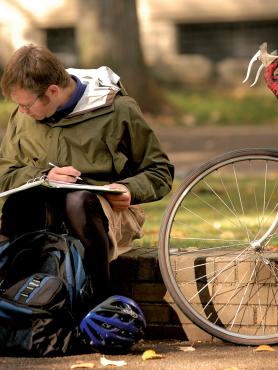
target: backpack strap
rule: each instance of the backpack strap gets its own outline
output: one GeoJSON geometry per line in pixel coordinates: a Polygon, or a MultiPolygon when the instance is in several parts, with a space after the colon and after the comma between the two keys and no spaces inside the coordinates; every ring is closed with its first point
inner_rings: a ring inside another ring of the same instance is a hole
{"type": "Polygon", "coordinates": [[[15,298],[18,302],[22,303],[26,303],[26,302],[31,294],[32,294],[34,290],[40,287],[41,283],[44,278],[44,276],[36,274],[35,274],[28,280],[26,285],[23,286],[23,290],[22,288],[17,294],[15,298]]]}

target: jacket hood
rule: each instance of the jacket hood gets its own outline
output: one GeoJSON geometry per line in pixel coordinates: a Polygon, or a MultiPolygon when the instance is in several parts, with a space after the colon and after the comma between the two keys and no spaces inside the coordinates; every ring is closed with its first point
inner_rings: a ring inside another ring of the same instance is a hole
{"type": "Polygon", "coordinates": [[[82,83],[86,85],[86,88],[81,98],[77,104],[74,110],[70,113],[69,117],[90,111],[98,109],[102,107],[108,106],[112,104],[116,95],[121,89],[119,85],[120,77],[115,73],[108,67],[104,66],[97,69],[77,69],[71,68],[67,69],[68,73],[77,77],[81,80],[82,83]]]}

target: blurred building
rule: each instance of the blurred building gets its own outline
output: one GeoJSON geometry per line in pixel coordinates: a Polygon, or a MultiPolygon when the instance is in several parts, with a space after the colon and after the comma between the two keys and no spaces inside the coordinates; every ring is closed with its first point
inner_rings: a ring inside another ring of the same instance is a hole
{"type": "Polygon", "coordinates": [[[174,81],[179,81],[189,84],[210,82],[217,80],[229,84],[237,84],[241,81],[249,60],[255,53],[262,42],[267,41],[269,51],[278,48],[278,0],[177,0],[173,1],[161,0],[137,0],[140,17],[142,41],[146,61],[154,67],[154,71],[159,74],[159,77],[169,82],[174,81]]]}
{"type": "MultiPolygon", "coordinates": [[[[172,2],[167,0],[137,0],[138,14],[140,26],[141,42],[146,61],[152,68],[159,78],[167,82],[179,82],[183,84],[196,84],[208,82],[216,78],[224,83],[231,84],[242,78],[242,67],[246,68],[246,63],[255,52],[263,41],[268,41],[269,51],[278,48],[278,0],[176,0],[172,2]]],[[[60,57],[67,66],[79,65],[80,59],[79,51],[80,35],[78,35],[78,25],[82,20],[82,16],[78,12],[78,0],[0,0],[0,64],[4,64],[12,52],[23,44],[31,42],[46,45],[60,57]]]]}
{"type": "Polygon", "coordinates": [[[0,0],[0,62],[5,62],[13,51],[24,44],[31,42],[47,46],[61,57],[65,63],[70,65],[77,63],[77,53],[75,35],[75,30],[77,18],[76,4],[76,0],[0,0]]]}

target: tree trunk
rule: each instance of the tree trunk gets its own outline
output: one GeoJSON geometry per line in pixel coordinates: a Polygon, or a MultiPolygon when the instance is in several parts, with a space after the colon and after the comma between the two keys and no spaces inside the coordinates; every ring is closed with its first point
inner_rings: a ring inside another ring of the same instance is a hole
{"type": "Polygon", "coordinates": [[[135,98],[143,110],[152,113],[161,113],[170,106],[165,97],[150,74],[144,60],[140,42],[139,29],[136,7],[136,0],[79,0],[79,21],[78,30],[81,66],[89,68],[95,68],[101,65],[106,65],[112,68],[120,77],[129,94],[135,98]]]}

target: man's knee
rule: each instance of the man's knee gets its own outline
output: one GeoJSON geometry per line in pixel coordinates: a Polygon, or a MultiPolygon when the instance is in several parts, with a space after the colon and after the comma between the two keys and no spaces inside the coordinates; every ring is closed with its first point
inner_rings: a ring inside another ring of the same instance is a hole
{"type": "Polygon", "coordinates": [[[108,221],[105,215],[100,202],[96,194],[85,190],[81,191],[76,191],[68,193],[66,197],[66,211],[68,215],[73,215],[76,217],[81,217],[82,214],[86,216],[100,216],[104,221],[108,221]]]}
{"type": "Polygon", "coordinates": [[[74,211],[80,211],[95,203],[97,203],[97,199],[96,195],[88,191],[80,190],[82,191],[76,191],[68,193],[66,197],[66,207],[68,211],[76,210],[74,211]]]}

